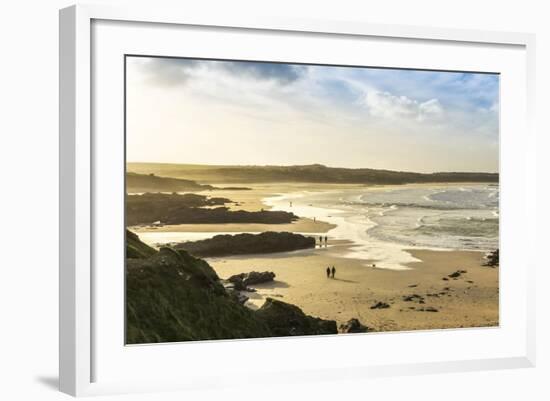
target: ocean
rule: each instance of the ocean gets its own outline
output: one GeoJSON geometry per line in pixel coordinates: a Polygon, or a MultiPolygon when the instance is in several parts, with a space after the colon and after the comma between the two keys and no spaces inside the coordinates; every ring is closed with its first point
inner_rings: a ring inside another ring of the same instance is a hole
{"type": "Polygon", "coordinates": [[[331,239],[351,240],[353,244],[345,256],[368,260],[380,268],[399,269],[407,269],[406,264],[417,260],[405,249],[417,248],[446,251],[451,250],[469,250],[488,251],[498,248],[499,228],[499,188],[497,184],[444,184],[440,185],[418,185],[386,186],[316,192],[303,191],[266,198],[264,202],[276,210],[293,211],[297,216],[314,218],[338,225],[326,234],[331,239]]]}

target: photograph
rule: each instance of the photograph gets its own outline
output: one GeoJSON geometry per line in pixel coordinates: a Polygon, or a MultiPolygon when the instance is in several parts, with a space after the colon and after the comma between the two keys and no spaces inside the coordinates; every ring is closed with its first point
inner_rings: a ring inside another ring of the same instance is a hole
{"type": "Polygon", "coordinates": [[[393,68],[389,66],[330,65],[258,60],[226,60],[126,54],[124,61],[125,193],[125,280],[125,345],[137,344],[371,333],[499,327],[499,108],[500,77],[498,73],[393,68]]]}

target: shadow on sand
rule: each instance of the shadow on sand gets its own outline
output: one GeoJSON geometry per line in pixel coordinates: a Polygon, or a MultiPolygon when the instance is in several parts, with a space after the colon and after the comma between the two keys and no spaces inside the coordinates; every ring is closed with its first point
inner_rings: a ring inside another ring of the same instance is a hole
{"type": "Polygon", "coordinates": [[[283,288],[287,288],[291,286],[285,282],[277,280],[273,280],[273,281],[265,283],[257,284],[253,285],[253,288],[260,289],[268,289],[283,288]]]}
{"type": "Polygon", "coordinates": [[[357,281],[344,279],[338,278],[331,278],[331,280],[339,281],[349,283],[360,283],[357,281]]]}

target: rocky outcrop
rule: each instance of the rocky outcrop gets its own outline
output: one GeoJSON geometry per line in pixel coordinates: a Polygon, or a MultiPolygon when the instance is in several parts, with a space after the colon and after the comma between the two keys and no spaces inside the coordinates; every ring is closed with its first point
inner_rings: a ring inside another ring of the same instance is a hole
{"type": "Polygon", "coordinates": [[[347,322],[341,325],[340,325],[339,329],[340,333],[363,333],[371,331],[373,331],[372,329],[368,327],[363,325],[358,319],[354,318],[352,318],[347,322]]]}
{"type": "Polygon", "coordinates": [[[255,211],[232,210],[223,205],[233,202],[229,199],[221,197],[210,197],[194,194],[180,194],[147,193],[140,195],[126,195],[126,225],[152,224],[158,221],[164,224],[198,224],[231,223],[256,223],[273,224],[290,223],[298,218],[292,213],[281,211],[271,211],[267,210],[255,211]]]}
{"type": "Polygon", "coordinates": [[[247,290],[249,286],[268,282],[273,281],[275,277],[275,273],[266,271],[267,272],[259,272],[254,271],[247,273],[241,273],[230,277],[226,280],[234,285],[234,289],[240,291],[247,290]]]}
{"type": "Polygon", "coordinates": [[[216,235],[212,238],[198,241],[193,241],[177,244],[174,248],[185,250],[198,257],[207,257],[259,253],[257,254],[291,251],[315,247],[315,238],[287,232],[264,232],[259,234],[216,235]]]}
{"type": "Polygon", "coordinates": [[[337,325],[335,321],[331,320],[325,320],[307,315],[298,307],[281,301],[275,300],[271,298],[267,298],[264,304],[255,313],[256,317],[266,324],[269,328],[273,336],[295,336],[308,335],[331,334],[337,334],[337,325]]]}

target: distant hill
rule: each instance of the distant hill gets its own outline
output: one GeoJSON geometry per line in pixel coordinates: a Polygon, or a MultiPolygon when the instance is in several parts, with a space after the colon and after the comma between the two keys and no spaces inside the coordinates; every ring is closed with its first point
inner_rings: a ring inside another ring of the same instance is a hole
{"type": "Polygon", "coordinates": [[[164,177],[158,176],[154,173],[140,174],[132,172],[128,172],[126,175],[126,190],[131,193],[150,192],[172,192],[195,191],[199,191],[213,189],[213,187],[209,185],[202,185],[192,180],[170,177],[164,177]]]}
{"type": "Polygon", "coordinates": [[[455,182],[499,182],[499,173],[471,172],[457,172],[421,173],[361,168],[356,169],[327,167],[321,164],[289,166],[229,166],[174,164],[148,163],[128,163],[128,170],[144,174],[154,173],[164,177],[182,178],[204,183],[263,183],[286,182],[337,183],[360,184],[395,184],[418,183],[455,182]]]}

